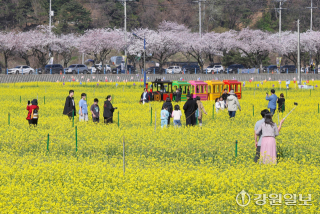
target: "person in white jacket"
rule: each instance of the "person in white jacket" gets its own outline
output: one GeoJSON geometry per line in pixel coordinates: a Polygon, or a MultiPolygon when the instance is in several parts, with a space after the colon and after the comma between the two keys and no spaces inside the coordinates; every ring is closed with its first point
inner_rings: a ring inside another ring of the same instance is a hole
{"type": "Polygon", "coordinates": [[[227,98],[227,105],[230,118],[236,117],[235,116],[237,110],[238,108],[240,112],[241,110],[241,109],[237,96],[234,92],[234,90],[230,90],[229,95],[227,98]]]}

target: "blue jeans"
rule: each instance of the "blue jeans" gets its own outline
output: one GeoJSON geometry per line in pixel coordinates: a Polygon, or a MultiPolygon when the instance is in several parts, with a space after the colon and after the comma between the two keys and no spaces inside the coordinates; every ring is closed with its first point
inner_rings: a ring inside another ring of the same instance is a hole
{"type": "Polygon", "coordinates": [[[174,120],[173,123],[174,121],[174,126],[181,126],[181,121],[179,120],[174,120]]]}
{"type": "Polygon", "coordinates": [[[161,128],[165,127],[163,126],[167,127],[168,121],[167,119],[161,119],[161,128]]]}
{"type": "Polygon", "coordinates": [[[275,113],[276,109],[271,109],[270,107],[270,112],[273,116],[275,113]]]}
{"type": "Polygon", "coordinates": [[[235,117],[236,111],[229,111],[229,114],[230,118],[235,117]]]}

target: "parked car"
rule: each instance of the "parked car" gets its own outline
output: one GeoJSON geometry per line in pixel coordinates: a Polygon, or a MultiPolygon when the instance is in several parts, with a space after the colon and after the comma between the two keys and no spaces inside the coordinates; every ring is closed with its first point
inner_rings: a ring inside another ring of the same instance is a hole
{"type": "Polygon", "coordinates": [[[296,68],[295,65],[285,65],[281,67],[280,70],[281,73],[287,73],[288,70],[288,73],[295,73],[296,72],[296,68]]]}
{"type": "Polygon", "coordinates": [[[103,69],[101,64],[96,64],[96,65],[91,67],[89,70],[92,69],[92,73],[96,73],[96,69],[97,71],[96,66],[100,71],[100,73],[104,73],[104,68],[106,72],[107,73],[111,73],[111,69],[110,65],[104,65],[103,69]]]}
{"type": "Polygon", "coordinates": [[[232,64],[234,65],[230,65],[226,70],[225,68],[225,73],[229,72],[230,73],[237,73],[238,71],[238,69],[245,69],[245,67],[243,65],[239,64],[232,64]]]}
{"type": "MultiPolygon", "coordinates": [[[[117,74],[117,70],[118,72],[119,73],[123,73],[123,74],[126,72],[122,71],[121,70],[121,65],[118,66],[112,69],[112,73],[115,74],[117,74]]],[[[127,65],[127,71],[131,71],[131,74],[135,73],[136,70],[135,67],[134,67],[131,65],[127,65]]]]}
{"type": "Polygon", "coordinates": [[[197,73],[201,73],[200,67],[198,65],[194,64],[188,64],[190,65],[186,65],[182,67],[182,71],[186,74],[194,74],[195,72],[197,73]]]}
{"type": "Polygon", "coordinates": [[[158,67],[148,67],[150,68],[146,69],[146,73],[149,74],[155,74],[153,73],[158,74],[164,74],[165,73],[165,69],[162,68],[160,72],[160,68],[158,67]]]}
{"type": "Polygon", "coordinates": [[[182,70],[180,66],[171,66],[167,68],[167,74],[181,74],[182,72],[182,70]]]}
{"type": "Polygon", "coordinates": [[[221,65],[212,65],[208,66],[204,72],[210,73],[214,72],[212,73],[223,73],[224,69],[225,68],[221,65]]]}
{"type": "Polygon", "coordinates": [[[263,72],[266,73],[268,72],[268,69],[270,73],[275,72],[279,71],[278,70],[277,66],[275,65],[268,65],[270,66],[266,66],[263,68],[263,72]]]}
{"type": "Polygon", "coordinates": [[[8,70],[8,74],[30,74],[34,73],[34,69],[29,66],[24,65],[20,65],[13,68],[9,69],[8,70]]]}
{"type": "Polygon", "coordinates": [[[79,73],[88,74],[90,73],[89,70],[86,65],[80,64],[73,64],[72,66],[71,64],[65,72],[71,74],[77,74],[79,71],[79,73]]]}
{"type": "Polygon", "coordinates": [[[49,64],[51,65],[47,65],[43,68],[39,68],[38,71],[39,74],[59,74],[61,70],[63,73],[64,71],[64,69],[62,65],[58,64],[49,64]]]}

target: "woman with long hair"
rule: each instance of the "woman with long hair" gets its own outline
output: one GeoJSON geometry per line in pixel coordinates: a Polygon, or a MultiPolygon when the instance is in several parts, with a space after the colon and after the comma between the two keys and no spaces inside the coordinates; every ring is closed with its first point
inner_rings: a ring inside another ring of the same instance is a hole
{"type": "Polygon", "coordinates": [[[262,138],[260,151],[261,161],[265,164],[277,164],[277,160],[276,143],[275,137],[279,135],[279,132],[284,121],[284,120],[285,119],[281,120],[279,127],[272,121],[272,114],[266,114],[265,116],[265,120],[261,125],[256,131],[256,134],[259,134],[262,130],[262,133],[261,138],[262,138]]]}

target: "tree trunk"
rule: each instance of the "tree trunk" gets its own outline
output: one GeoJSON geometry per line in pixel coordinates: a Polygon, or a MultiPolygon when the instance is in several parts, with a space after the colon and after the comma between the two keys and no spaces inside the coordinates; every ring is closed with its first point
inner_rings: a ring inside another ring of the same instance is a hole
{"type": "Polygon", "coordinates": [[[4,56],[5,64],[5,68],[8,68],[8,55],[6,54],[9,54],[5,51],[3,52],[4,56]]]}

